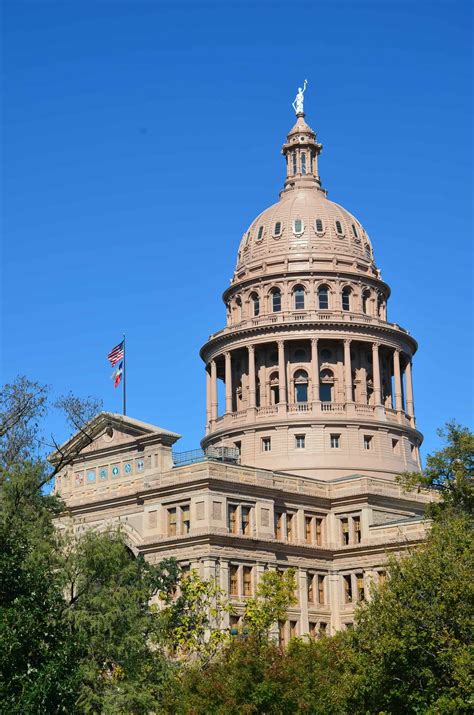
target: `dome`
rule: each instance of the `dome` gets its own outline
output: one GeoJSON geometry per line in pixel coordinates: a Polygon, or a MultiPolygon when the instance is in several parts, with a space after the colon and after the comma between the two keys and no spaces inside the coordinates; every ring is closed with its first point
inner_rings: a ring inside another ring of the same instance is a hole
{"type": "Polygon", "coordinates": [[[323,146],[317,142],[315,133],[304,119],[304,114],[300,113],[282,148],[287,167],[285,183],[278,202],[263,211],[251,224],[244,234],[239,247],[236,274],[240,274],[257,262],[265,262],[270,258],[300,256],[326,259],[340,256],[345,262],[356,259],[364,273],[378,274],[374,261],[370,239],[360,222],[347,210],[327,198],[326,191],[322,188],[318,170],[318,158],[323,146]]]}
{"type": "Polygon", "coordinates": [[[342,255],[364,260],[373,264],[373,254],[370,240],[364,228],[354,216],[338,204],[327,199],[323,191],[315,187],[282,192],[281,200],[266,209],[252,222],[241,241],[238,253],[237,272],[256,261],[283,254],[317,254],[342,255]]]}

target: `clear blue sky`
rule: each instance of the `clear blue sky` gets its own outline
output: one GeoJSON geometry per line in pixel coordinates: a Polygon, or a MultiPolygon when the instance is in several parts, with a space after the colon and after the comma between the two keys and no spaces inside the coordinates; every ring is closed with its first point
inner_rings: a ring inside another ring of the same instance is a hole
{"type": "MultiPolygon", "coordinates": [[[[218,2],[35,2],[3,0],[3,225],[2,380],[12,380],[19,372],[51,385],[55,394],[68,392],[101,397],[107,410],[120,411],[120,392],[113,390],[106,353],[127,333],[129,414],[182,433],[181,450],[198,447],[204,425],[204,371],[197,351],[209,334],[224,325],[225,311],[220,297],[233,272],[239,238],[257,213],[276,200],[285,173],[279,149],[294,119],[290,103],[304,76],[310,80],[305,107],[308,119],[325,148],[319,165],[329,197],[353,211],[369,232],[384,279],[393,287],[388,316],[413,332],[420,345],[413,369],[418,424],[426,437],[424,453],[438,446],[434,429],[453,416],[467,424],[472,408],[472,276],[471,2],[408,1],[218,2]]],[[[65,437],[59,417],[51,417],[48,428],[65,437]]]]}

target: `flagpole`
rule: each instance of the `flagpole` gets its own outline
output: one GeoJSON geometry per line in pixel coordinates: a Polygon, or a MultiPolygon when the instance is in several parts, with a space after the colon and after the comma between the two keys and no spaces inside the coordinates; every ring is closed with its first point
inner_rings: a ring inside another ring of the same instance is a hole
{"type": "Polygon", "coordinates": [[[126,347],[125,334],[123,334],[123,387],[122,391],[123,401],[123,415],[126,416],[126,347]]]}

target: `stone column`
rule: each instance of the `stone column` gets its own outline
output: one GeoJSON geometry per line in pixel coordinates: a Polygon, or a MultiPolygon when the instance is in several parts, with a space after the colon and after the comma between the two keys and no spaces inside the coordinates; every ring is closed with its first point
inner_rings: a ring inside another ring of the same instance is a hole
{"type": "Polygon", "coordinates": [[[353,402],[352,376],[351,359],[350,349],[351,345],[351,340],[347,339],[344,342],[344,368],[345,390],[345,394],[346,402],[353,402]]]}
{"type": "Polygon", "coordinates": [[[249,408],[256,408],[256,386],[255,363],[255,350],[253,345],[248,346],[248,352],[249,374],[249,408]]]}
{"type": "Polygon", "coordinates": [[[395,384],[395,405],[397,412],[403,412],[402,393],[401,371],[400,369],[400,351],[397,349],[395,349],[393,355],[394,382],[395,384]]]}
{"type": "Polygon", "coordinates": [[[206,432],[208,432],[210,427],[211,417],[211,378],[210,371],[207,365],[205,370],[206,374],[206,432]]]}
{"type": "Polygon", "coordinates": [[[311,341],[311,369],[313,385],[313,402],[320,402],[320,391],[319,366],[318,343],[318,339],[314,337],[311,341]]]}
{"type": "Polygon", "coordinates": [[[379,343],[372,343],[373,371],[374,400],[375,406],[381,406],[381,386],[380,373],[379,350],[379,343]]]}
{"type": "Polygon", "coordinates": [[[287,400],[286,387],[286,377],[285,354],[285,345],[283,340],[278,340],[278,362],[279,384],[279,404],[286,405],[287,400]]]}
{"type": "Polygon", "coordinates": [[[217,419],[218,413],[218,407],[217,384],[217,366],[214,358],[211,362],[211,420],[213,421],[217,419]]]}
{"type": "Polygon", "coordinates": [[[405,368],[406,390],[407,412],[414,426],[414,417],[415,419],[414,408],[413,385],[412,382],[412,366],[411,361],[409,358],[405,368]]]}
{"type": "Polygon", "coordinates": [[[225,413],[232,413],[232,371],[231,354],[229,351],[225,353],[225,413]]]}
{"type": "Polygon", "coordinates": [[[300,613],[300,635],[308,634],[309,628],[308,611],[307,588],[307,573],[306,569],[300,568],[298,570],[298,584],[297,584],[299,593],[300,613]]]}

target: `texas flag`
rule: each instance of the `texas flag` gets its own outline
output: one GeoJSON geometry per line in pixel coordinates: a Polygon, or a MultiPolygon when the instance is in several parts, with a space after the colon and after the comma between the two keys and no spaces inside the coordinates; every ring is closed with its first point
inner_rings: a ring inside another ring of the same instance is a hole
{"type": "Polygon", "coordinates": [[[122,360],[114,371],[111,376],[114,381],[114,388],[118,387],[121,381],[123,372],[123,360],[122,360]]]}

